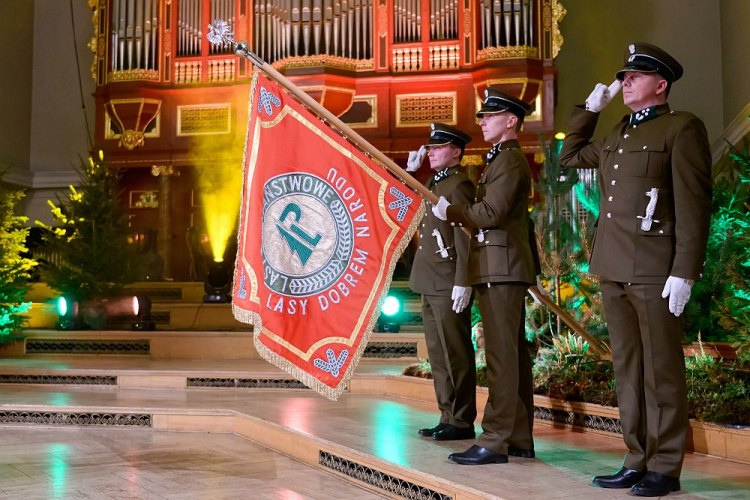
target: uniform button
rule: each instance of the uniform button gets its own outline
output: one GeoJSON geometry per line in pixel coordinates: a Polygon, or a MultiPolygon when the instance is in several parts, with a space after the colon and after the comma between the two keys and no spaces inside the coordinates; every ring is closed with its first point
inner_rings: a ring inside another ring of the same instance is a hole
{"type": "Polygon", "coordinates": [[[622,154],[623,150],[621,147],[618,151],[619,154],[622,154]]]}
{"type": "Polygon", "coordinates": [[[648,146],[644,145],[643,148],[645,150],[646,150],[648,146]]]}
{"type": "Polygon", "coordinates": [[[703,278],[703,273],[700,273],[699,276],[701,278],[703,278]]]}
{"type": "Polygon", "coordinates": [[[613,196],[609,196],[608,199],[609,202],[613,201],[613,196]]]}
{"type": "Polygon", "coordinates": [[[634,130],[636,127],[637,129],[637,125],[633,125],[634,130]]]}
{"type": "Polygon", "coordinates": [[[659,234],[664,234],[664,231],[663,230],[659,230],[659,234]]]}
{"type": "Polygon", "coordinates": [[[451,226],[455,226],[455,222],[451,222],[451,226]]]}
{"type": "Polygon", "coordinates": [[[423,236],[424,235],[420,234],[419,237],[422,238],[423,236]]]}
{"type": "Polygon", "coordinates": [[[607,213],[606,216],[611,219],[611,213],[607,213]]]}
{"type": "Polygon", "coordinates": [[[629,138],[629,134],[625,133],[623,137],[626,139],[629,138]]]}
{"type": "Polygon", "coordinates": [[[615,164],[613,168],[616,170],[619,168],[619,164],[615,164]]]}
{"type": "Polygon", "coordinates": [[[459,226],[462,227],[462,223],[459,223],[459,226]]]}
{"type": "Polygon", "coordinates": [[[611,183],[612,185],[616,185],[616,180],[612,180],[611,183]]]}
{"type": "Polygon", "coordinates": [[[606,146],[606,149],[610,149],[610,146],[606,146]]]}
{"type": "Polygon", "coordinates": [[[422,247],[420,244],[419,249],[422,249],[422,247]]]}

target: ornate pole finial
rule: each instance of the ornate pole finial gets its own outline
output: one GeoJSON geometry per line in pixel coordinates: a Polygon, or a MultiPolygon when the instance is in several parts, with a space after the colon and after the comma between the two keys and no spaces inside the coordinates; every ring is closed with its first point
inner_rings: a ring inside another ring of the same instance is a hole
{"type": "Polygon", "coordinates": [[[209,32],[206,37],[211,43],[225,47],[232,47],[236,55],[250,59],[256,66],[261,67],[266,63],[258,55],[251,51],[247,42],[242,41],[238,42],[234,42],[234,33],[230,31],[229,24],[225,21],[221,19],[214,19],[213,23],[208,25],[209,32]]]}

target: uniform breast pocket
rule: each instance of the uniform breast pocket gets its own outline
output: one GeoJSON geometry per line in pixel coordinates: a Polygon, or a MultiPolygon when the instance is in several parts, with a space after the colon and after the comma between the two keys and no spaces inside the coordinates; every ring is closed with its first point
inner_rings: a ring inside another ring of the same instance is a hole
{"type": "Polygon", "coordinates": [[[492,229],[485,232],[483,241],[480,242],[476,237],[472,238],[471,247],[473,252],[476,252],[478,262],[480,277],[498,276],[506,276],[509,274],[507,242],[507,232],[499,229],[492,229]]]}
{"type": "Polygon", "coordinates": [[[665,162],[669,159],[666,150],[666,145],[663,138],[657,139],[645,139],[635,140],[627,146],[628,157],[623,170],[624,175],[640,177],[660,177],[662,173],[665,162]]]}

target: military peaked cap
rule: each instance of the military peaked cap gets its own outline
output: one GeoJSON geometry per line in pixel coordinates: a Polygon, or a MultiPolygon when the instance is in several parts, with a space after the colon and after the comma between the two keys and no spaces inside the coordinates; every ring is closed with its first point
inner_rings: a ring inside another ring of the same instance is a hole
{"type": "Polygon", "coordinates": [[[472,138],[468,135],[462,132],[456,128],[442,123],[435,122],[430,125],[430,138],[426,146],[428,147],[452,144],[458,147],[463,151],[467,143],[471,142],[472,138]]]}
{"type": "Polygon", "coordinates": [[[478,119],[487,114],[495,114],[507,111],[515,115],[522,121],[531,110],[532,106],[521,100],[501,90],[494,87],[488,87],[484,92],[485,99],[481,108],[477,114],[478,119]]]}
{"type": "Polygon", "coordinates": [[[627,71],[655,72],[663,77],[670,83],[677,81],[683,75],[683,68],[675,59],[666,52],[658,47],[645,43],[630,44],[625,54],[625,66],[616,75],[617,80],[623,80],[627,71]]]}

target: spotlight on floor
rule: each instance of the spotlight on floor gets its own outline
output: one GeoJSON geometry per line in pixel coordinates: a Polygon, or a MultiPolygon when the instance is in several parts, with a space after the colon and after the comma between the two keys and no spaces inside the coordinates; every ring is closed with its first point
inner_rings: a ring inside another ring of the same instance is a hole
{"type": "Polygon", "coordinates": [[[137,295],[132,298],[133,312],[134,316],[136,316],[137,320],[132,326],[132,330],[143,331],[152,331],[156,329],[155,321],[151,317],[151,308],[152,304],[150,299],[144,295],[137,295]]]}
{"type": "Polygon", "coordinates": [[[56,308],[59,316],[59,320],[55,325],[56,330],[78,330],[87,329],[88,325],[81,319],[79,303],[70,297],[60,296],[56,302],[56,308]]]}
{"type": "Polygon", "coordinates": [[[381,308],[381,313],[378,319],[376,327],[376,332],[398,333],[400,330],[400,320],[399,313],[401,310],[401,303],[396,297],[388,295],[386,298],[381,308]]]}
{"type": "Polygon", "coordinates": [[[208,269],[204,285],[205,294],[203,298],[203,303],[226,303],[230,302],[231,279],[230,265],[225,260],[220,261],[213,261],[209,263],[208,269]]]}

